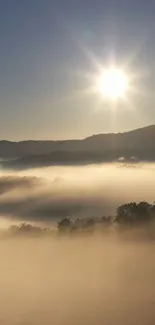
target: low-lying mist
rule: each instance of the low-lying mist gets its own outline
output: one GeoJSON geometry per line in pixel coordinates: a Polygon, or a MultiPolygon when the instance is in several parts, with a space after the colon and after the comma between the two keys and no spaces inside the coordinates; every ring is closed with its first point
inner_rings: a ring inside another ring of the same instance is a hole
{"type": "Polygon", "coordinates": [[[53,167],[36,169],[21,171],[0,171],[0,205],[1,225],[6,226],[10,223],[20,221],[44,223],[54,222],[65,217],[75,218],[80,217],[91,217],[107,215],[114,215],[118,205],[131,201],[141,201],[145,200],[149,202],[154,202],[155,196],[155,165],[151,164],[140,164],[130,165],[112,164],[92,165],[76,167],[53,167]]]}
{"type": "Polygon", "coordinates": [[[155,322],[155,313],[154,309],[155,293],[154,287],[155,275],[155,264],[154,260],[155,246],[154,242],[128,242],[109,236],[101,236],[73,238],[65,237],[54,239],[36,239],[17,238],[5,240],[0,242],[1,273],[0,280],[0,320],[2,325],[40,325],[44,324],[49,325],[53,324],[58,325],[76,325],[80,324],[99,325],[105,324],[110,325],[116,324],[117,325],[153,325],[155,322]]]}
{"type": "MultiPolygon", "coordinates": [[[[98,325],[155,325],[155,312],[154,308],[155,296],[154,284],[155,278],[155,264],[154,260],[155,248],[154,236],[148,236],[154,232],[154,224],[148,224],[147,228],[119,230],[112,226],[105,231],[96,231],[92,233],[70,234],[61,234],[46,236],[30,236],[22,233],[18,236],[5,236],[0,238],[0,258],[1,262],[0,275],[0,323],[4,325],[77,325],[81,324],[98,325]]],[[[154,165],[149,164],[132,166],[124,166],[117,164],[104,165],[94,165],[79,167],[57,167],[37,169],[19,172],[8,172],[1,170],[0,175],[0,203],[1,227],[5,227],[25,221],[33,224],[52,225],[64,217],[76,218],[81,217],[101,216],[115,213],[116,207],[128,201],[139,201],[144,200],[153,202],[155,190],[155,172],[154,165]]]]}

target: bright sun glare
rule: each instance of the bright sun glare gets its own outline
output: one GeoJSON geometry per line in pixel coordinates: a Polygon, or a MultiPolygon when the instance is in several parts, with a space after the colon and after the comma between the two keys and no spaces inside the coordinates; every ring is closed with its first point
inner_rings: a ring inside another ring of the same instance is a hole
{"type": "Polygon", "coordinates": [[[104,96],[110,99],[112,99],[114,100],[124,96],[127,89],[128,84],[128,80],[126,75],[124,71],[116,68],[111,68],[104,70],[99,79],[99,90],[102,94],[104,96]]]}

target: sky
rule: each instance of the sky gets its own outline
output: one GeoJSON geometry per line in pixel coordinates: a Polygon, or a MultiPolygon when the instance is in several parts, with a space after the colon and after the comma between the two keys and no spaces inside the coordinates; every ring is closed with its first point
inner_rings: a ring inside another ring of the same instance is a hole
{"type": "Polygon", "coordinates": [[[0,132],[0,139],[16,140],[31,139],[56,139],[83,138],[92,134],[112,132],[122,132],[155,123],[155,65],[154,61],[155,51],[155,4],[153,0],[148,1],[140,0],[59,0],[55,1],[49,0],[0,0],[0,132]],[[127,94],[126,100],[120,100],[115,104],[105,101],[100,94],[92,91],[96,84],[96,78],[101,72],[102,67],[108,66],[112,59],[117,66],[127,70],[129,75],[134,76],[131,80],[133,90],[127,94]]]}

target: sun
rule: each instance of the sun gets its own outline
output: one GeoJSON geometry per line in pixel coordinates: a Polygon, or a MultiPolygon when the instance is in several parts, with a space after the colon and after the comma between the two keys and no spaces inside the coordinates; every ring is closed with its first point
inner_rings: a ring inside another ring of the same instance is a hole
{"type": "Polygon", "coordinates": [[[99,90],[103,96],[109,99],[114,100],[118,99],[124,96],[127,90],[128,86],[128,79],[126,74],[124,71],[117,68],[110,68],[108,69],[104,69],[99,78],[99,82],[98,85],[99,90]]]}

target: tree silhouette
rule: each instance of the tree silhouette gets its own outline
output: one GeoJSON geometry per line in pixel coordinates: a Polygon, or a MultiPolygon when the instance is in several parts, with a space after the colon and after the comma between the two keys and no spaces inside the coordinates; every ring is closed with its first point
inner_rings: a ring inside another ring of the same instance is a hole
{"type": "MultiPolygon", "coordinates": [[[[59,233],[59,231],[63,233],[77,232],[81,232],[88,233],[92,231],[96,228],[97,229],[108,230],[115,224],[126,226],[130,225],[132,226],[136,225],[137,226],[141,225],[141,224],[146,226],[148,224],[150,230],[150,221],[155,220],[155,201],[152,205],[147,202],[143,201],[138,203],[134,202],[127,203],[122,205],[117,208],[115,217],[108,216],[98,217],[78,218],[74,221],[68,218],[65,218],[59,221],[57,225],[58,233],[54,227],[50,228],[43,228],[26,223],[22,223],[18,225],[14,225],[9,228],[9,231],[6,231],[6,235],[26,235],[31,236],[35,235],[39,236],[46,235],[50,236],[54,235],[59,233]]],[[[112,229],[118,229],[115,227],[112,229]]],[[[154,232],[154,227],[152,228],[154,232]]]]}
{"type": "Polygon", "coordinates": [[[136,223],[148,221],[151,219],[152,214],[152,210],[153,206],[150,204],[144,201],[143,201],[139,203],[133,202],[122,205],[117,209],[116,222],[127,224],[125,223],[136,223]]]}
{"type": "Polygon", "coordinates": [[[69,218],[65,218],[61,220],[58,224],[58,229],[61,231],[71,230],[73,224],[71,220],[69,218]]]}

